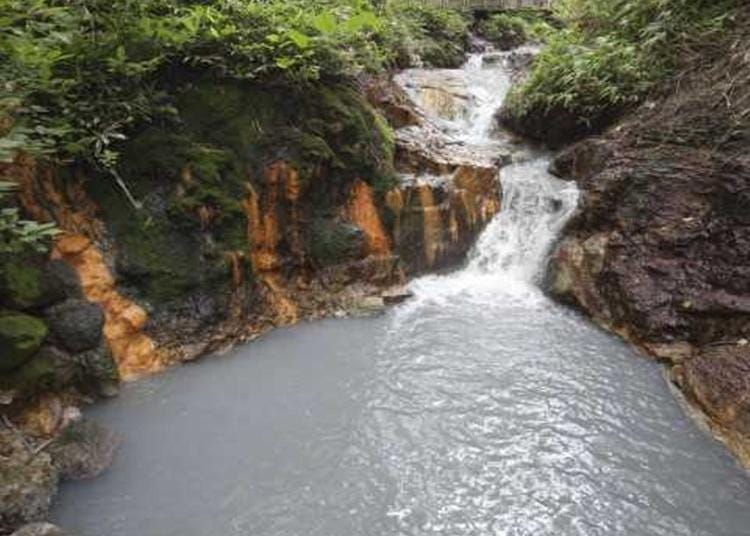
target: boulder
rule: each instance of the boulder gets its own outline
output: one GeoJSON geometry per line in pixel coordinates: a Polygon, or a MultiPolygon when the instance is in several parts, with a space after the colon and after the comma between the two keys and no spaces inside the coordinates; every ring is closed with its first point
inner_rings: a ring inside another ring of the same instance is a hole
{"type": "Polygon", "coordinates": [[[80,353],[74,356],[74,360],[79,366],[82,379],[83,387],[88,387],[100,394],[106,396],[116,394],[119,381],[119,376],[117,366],[109,349],[103,341],[97,348],[91,349],[80,353]]]}
{"type": "Polygon", "coordinates": [[[48,448],[54,466],[59,472],[61,478],[68,480],[78,480],[92,478],[100,474],[110,466],[121,441],[118,435],[97,423],[87,419],[81,419],[70,423],[67,427],[63,429],[59,436],[48,448]]]}
{"type": "Polygon", "coordinates": [[[601,132],[623,114],[623,110],[619,109],[606,110],[592,118],[584,118],[561,106],[536,107],[520,110],[511,105],[502,107],[496,116],[499,124],[503,127],[517,134],[533,141],[545,144],[553,148],[560,148],[578,141],[587,136],[601,132]]]}
{"type": "Polygon", "coordinates": [[[80,299],[69,299],[46,310],[46,317],[50,330],[56,341],[62,346],[72,352],[81,352],[99,347],[102,339],[102,330],[104,323],[104,313],[99,305],[80,299]]]}
{"type": "Polygon", "coordinates": [[[48,329],[43,321],[35,317],[20,313],[8,313],[0,316],[0,372],[6,372],[16,368],[23,364],[38,351],[48,334],[48,329]]]}

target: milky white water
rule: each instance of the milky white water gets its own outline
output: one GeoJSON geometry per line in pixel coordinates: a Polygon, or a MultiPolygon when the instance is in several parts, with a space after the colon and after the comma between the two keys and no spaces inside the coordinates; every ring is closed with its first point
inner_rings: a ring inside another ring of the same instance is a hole
{"type": "MultiPolygon", "coordinates": [[[[65,485],[54,513],[55,520],[80,536],[197,536],[212,535],[293,536],[520,535],[731,536],[750,534],[750,481],[718,444],[698,431],[674,402],[656,364],[639,357],[623,343],[546,298],[537,286],[548,250],[577,201],[576,187],[546,174],[546,156],[529,153],[501,172],[504,195],[502,213],[487,227],[463,269],[446,275],[424,277],[412,283],[415,298],[380,317],[319,322],[277,331],[252,344],[125,388],[121,397],[93,408],[95,417],[123,433],[127,440],[112,470],[93,482],[65,485]]],[[[466,81],[470,95],[465,113],[451,119],[432,118],[455,143],[484,150],[507,142],[492,133],[491,116],[499,105],[510,78],[502,63],[486,65],[475,56],[464,69],[448,76],[466,81]]],[[[401,80],[418,99],[416,82],[439,85],[446,72],[406,72],[401,80]]]]}

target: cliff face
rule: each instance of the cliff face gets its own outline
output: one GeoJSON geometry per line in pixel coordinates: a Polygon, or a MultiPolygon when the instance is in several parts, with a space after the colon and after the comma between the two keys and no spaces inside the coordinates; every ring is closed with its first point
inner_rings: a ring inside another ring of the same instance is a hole
{"type": "MultiPolygon", "coordinates": [[[[319,88],[316,95],[289,95],[251,87],[204,84],[182,94],[184,124],[177,132],[148,127],[130,140],[123,151],[123,179],[141,205],[132,208],[112,180],[87,169],[57,169],[39,164],[23,155],[3,175],[20,183],[23,208],[38,221],[55,221],[64,232],[56,241],[51,257],[76,270],[84,300],[99,306],[102,314],[101,335],[123,379],[160,370],[172,362],[192,359],[230,342],[253,336],[269,328],[377,302],[385,289],[404,283],[408,276],[460,263],[478,233],[500,207],[496,167],[424,153],[418,163],[403,146],[396,151],[389,127],[358,90],[350,87],[319,88]],[[396,170],[421,172],[425,166],[439,166],[443,177],[430,185],[400,178],[396,170]]],[[[395,87],[385,84],[370,87],[370,98],[381,106],[395,87]]],[[[418,114],[403,97],[397,108],[418,123],[418,114]]],[[[382,107],[390,117],[395,108],[382,107]]]]}
{"type": "Polygon", "coordinates": [[[707,51],[702,64],[692,66],[663,97],[649,103],[621,125],[601,137],[587,140],[564,151],[553,165],[561,176],[574,177],[583,191],[583,202],[553,257],[550,274],[550,284],[555,294],[580,306],[602,325],[621,334],[668,364],[672,378],[697,408],[707,415],[712,427],[745,464],[750,466],[750,278],[750,152],[750,54],[748,24],[739,22],[737,30],[724,42],[707,51]]]}

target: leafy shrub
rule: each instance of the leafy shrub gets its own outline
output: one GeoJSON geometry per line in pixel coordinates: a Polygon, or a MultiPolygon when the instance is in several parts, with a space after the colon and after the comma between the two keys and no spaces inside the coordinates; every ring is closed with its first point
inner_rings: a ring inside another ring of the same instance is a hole
{"type": "Polygon", "coordinates": [[[529,114],[546,114],[563,113],[576,118],[581,124],[601,126],[623,109],[642,100],[654,85],[674,73],[683,52],[697,43],[704,42],[721,30],[740,0],[560,0],[556,5],[557,15],[567,22],[567,28],[553,37],[538,58],[528,79],[512,91],[506,106],[507,113],[522,121],[529,114]]]}
{"type": "Polygon", "coordinates": [[[506,50],[520,45],[529,40],[530,37],[527,31],[527,26],[525,22],[522,18],[505,13],[501,13],[492,15],[478,24],[478,33],[497,46],[502,50],[506,50]]]}
{"type": "Polygon", "coordinates": [[[404,0],[397,0],[389,4],[386,17],[391,23],[391,43],[386,47],[401,54],[400,66],[407,66],[411,61],[411,57],[418,57],[428,65],[436,67],[455,67],[460,65],[464,60],[469,33],[470,20],[459,12],[443,9],[426,4],[422,5],[404,0]]]}
{"type": "Polygon", "coordinates": [[[8,203],[7,195],[15,190],[15,185],[0,181],[0,267],[15,256],[37,253],[43,253],[47,251],[51,238],[58,233],[54,224],[44,224],[21,219],[18,208],[8,203]]]}
{"type": "Polygon", "coordinates": [[[520,115],[531,112],[546,113],[554,109],[563,109],[573,111],[584,121],[592,121],[613,108],[620,108],[636,102],[648,87],[649,80],[644,77],[637,48],[633,45],[606,37],[600,37],[590,42],[585,41],[578,33],[569,30],[560,33],[551,39],[536,59],[532,73],[522,86],[509,95],[507,105],[520,115]]]}

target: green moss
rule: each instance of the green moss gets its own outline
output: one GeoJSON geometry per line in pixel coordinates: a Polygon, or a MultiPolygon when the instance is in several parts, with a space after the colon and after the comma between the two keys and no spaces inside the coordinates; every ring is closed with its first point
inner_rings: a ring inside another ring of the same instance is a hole
{"type": "Polygon", "coordinates": [[[119,271],[138,287],[148,300],[162,303],[182,298],[196,288],[217,288],[228,281],[229,271],[220,249],[209,241],[201,241],[201,236],[195,233],[181,232],[179,225],[169,220],[142,219],[134,216],[129,222],[120,222],[116,234],[121,251],[118,260],[119,271]]]}
{"type": "Polygon", "coordinates": [[[58,377],[58,373],[53,356],[49,354],[42,353],[33,357],[21,366],[9,373],[0,377],[0,386],[7,389],[13,389],[26,395],[55,387],[58,377]]]}
{"type": "Polygon", "coordinates": [[[3,280],[2,284],[3,292],[11,303],[16,307],[23,309],[31,308],[37,306],[44,298],[43,274],[41,269],[26,262],[11,261],[2,265],[2,270],[0,274],[3,280]]]}
{"type": "Polygon", "coordinates": [[[19,313],[5,313],[0,316],[0,372],[6,372],[18,367],[25,362],[39,350],[48,333],[47,327],[43,321],[31,316],[19,313]]]}

